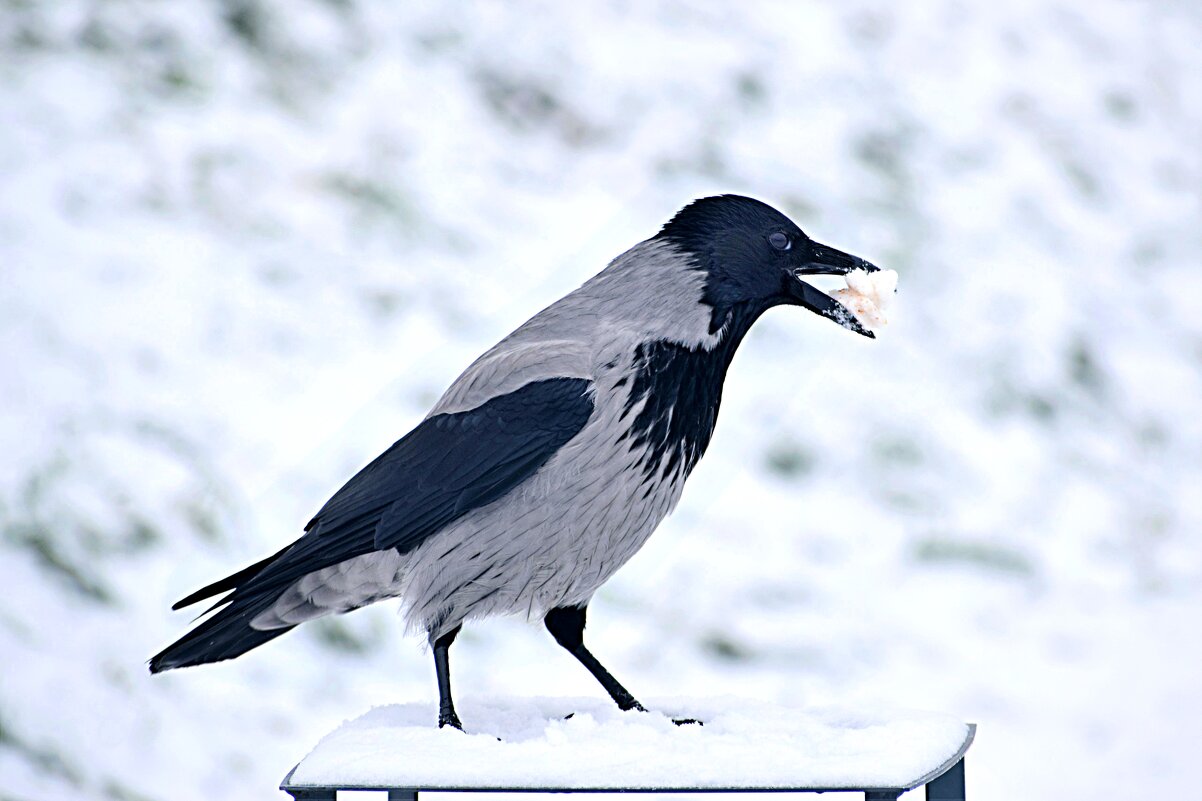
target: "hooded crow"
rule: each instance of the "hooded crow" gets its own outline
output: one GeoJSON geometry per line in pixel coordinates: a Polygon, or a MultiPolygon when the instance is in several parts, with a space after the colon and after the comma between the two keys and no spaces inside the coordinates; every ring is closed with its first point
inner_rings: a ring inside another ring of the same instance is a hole
{"type": "Polygon", "coordinates": [[[421,423],[350,479],[310,520],[300,538],[273,555],[180,600],[174,610],[218,595],[220,610],[150,660],[151,672],[232,659],[309,620],[400,597],[410,626],[425,632],[433,649],[440,700],[439,725],[461,727],[451,697],[448,651],[464,622],[505,613],[541,618],[556,641],[582,662],[623,710],[644,708],[583,645],[587,604],[599,587],[635,553],[678,502],[685,481],[711,440],[728,365],[750,326],[768,309],[782,305],[801,306],[872,338],[845,307],[803,280],[808,275],[878,270],[865,261],[809,239],[788,217],[756,199],[727,195],[696,200],[679,211],[656,235],[626,251],[586,283],[537,314],[478,358],[449,388],[421,423]]]}

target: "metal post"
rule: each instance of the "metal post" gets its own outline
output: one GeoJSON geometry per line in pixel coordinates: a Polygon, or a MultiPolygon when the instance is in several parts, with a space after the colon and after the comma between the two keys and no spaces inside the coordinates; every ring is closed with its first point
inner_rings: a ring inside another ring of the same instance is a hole
{"type": "Polygon", "coordinates": [[[415,788],[396,788],[388,790],[387,801],[417,801],[418,797],[418,790],[415,788]]]}
{"type": "Polygon", "coordinates": [[[865,797],[865,801],[896,801],[903,791],[899,789],[880,789],[876,790],[866,790],[864,793],[865,797]]]}
{"type": "Polygon", "coordinates": [[[958,762],[941,775],[926,785],[926,801],[965,801],[966,795],[964,765],[964,761],[962,757],[958,762]]]}

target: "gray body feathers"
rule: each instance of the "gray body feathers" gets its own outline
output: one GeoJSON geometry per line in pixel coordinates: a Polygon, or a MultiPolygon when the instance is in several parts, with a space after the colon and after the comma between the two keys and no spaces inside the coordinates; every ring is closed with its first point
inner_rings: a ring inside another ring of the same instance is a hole
{"type": "Polygon", "coordinates": [[[681,252],[661,240],[648,240],[629,250],[577,290],[540,312],[476,360],[449,388],[427,417],[466,411],[539,380],[563,378],[586,379],[594,410],[582,428],[529,477],[498,499],[468,512],[409,550],[385,549],[360,555],[302,576],[250,621],[254,630],[271,631],[394,596],[402,599],[410,627],[427,632],[431,642],[469,619],[499,614],[542,615],[554,607],[585,605],[597,589],[643,545],[679,499],[692,462],[678,461],[664,474],[649,475],[643,466],[654,443],[640,443],[630,436],[631,421],[638,416],[647,399],[632,396],[641,343],[663,342],[707,352],[721,343],[726,330],[710,331],[711,309],[703,303],[704,277],[681,252]]]}
{"type": "Polygon", "coordinates": [[[781,305],[798,306],[872,338],[846,307],[803,280],[808,276],[877,271],[869,262],[812,240],[778,210],[752,198],[728,195],[698,199],[681,209],[654,237],[633,247],[575,291],[543,310],[473,362],[420,423],[344,484],[305,526],[305,535],[280,552],[192,593],[175,608],[226,593],[216,604],[220,609],[149,661],[152,672],[234,658],[311,619],[399,597],[411,628],[426,632],[432,646],[439,693],[438,726],[462,727],[451,697],[449,651],[463,621],[504,613],[540,617],[551,636],[593,675],[622,711],[645,709],[583,644],[587,605],[597,589],[639,550],[680,499],[684,483],[711,441],[728,367],[741,340],[764,311],[781,305]]]}

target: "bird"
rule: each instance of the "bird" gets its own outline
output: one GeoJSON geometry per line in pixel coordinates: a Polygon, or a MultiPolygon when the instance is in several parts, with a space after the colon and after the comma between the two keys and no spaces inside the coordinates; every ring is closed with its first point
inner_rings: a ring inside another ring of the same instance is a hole
{"type": "Polygon", "coordinates": [[[786,215],[760,200],[729,194],[696,199],[679,209],[657,233],[621,254],[591,279],[539,312],[479,357],[454,381],[421,422],[348,480],[314,515],[299,538],[278,552],[180,599],[174,610],[216,597],[211,616],[148,661],[151,673],[236,658],[307,621],[399,597],[409,628],[424,633],[433,653],[439,699],[438,727],[463,728],[451,692],[449,650],[464,623],[498,615],[522,615],[542,622],[555,641],[583,664],[622,710],[646,710],[584,645],[587,608],[595,592],[639,550],[680,499],[685,482],[712,440],[728,366],[750,327],[770,308],[796,305],[871,339],[873,335],[844,306],[803,279],[879,269],[860,258],[812,240],[786,215]]]}

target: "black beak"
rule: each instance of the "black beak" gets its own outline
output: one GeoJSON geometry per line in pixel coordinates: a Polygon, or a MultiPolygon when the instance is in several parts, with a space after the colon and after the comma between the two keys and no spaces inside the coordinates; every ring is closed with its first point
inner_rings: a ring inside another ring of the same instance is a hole
{"type": "Polygon", "coordinates": [[[826,274],[844,275],[857,269],[873,272],[879,271],[879,268],[860,258],[819,243],[812,243],[812,256],[811,261],[795,271],[799,275],[826,274]]]}
{"type": "Polygon", "coordinates": [[[790,283],[790,295],[796,303],[820,315],[833,320],[848,329],[869,338],[875,338],[874,333],[863,327],[852,312],[832,298],[801,280],[801,276],[820,274],[845,275],[857,269],[875,273],[879,268],[860,258],[818,243],[812,243],[812,256],[809,262],[793,270],[793,279],[790,283]]]}

